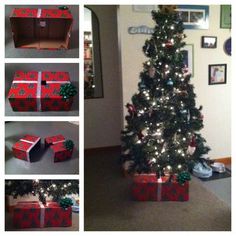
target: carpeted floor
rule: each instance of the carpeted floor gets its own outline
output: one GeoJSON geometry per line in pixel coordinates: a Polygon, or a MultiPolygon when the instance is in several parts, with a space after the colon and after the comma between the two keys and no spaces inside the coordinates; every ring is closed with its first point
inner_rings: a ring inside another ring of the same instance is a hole
{"type": "Polygon", "coordinates": [[[92,153],[85,153],[85,219],[85,231],[231,231],[231,209],[226,203],[222,201],[214,194],[206,189],[199,180],[193,179],[190,184],[190,202],[136,202],[131,200],[130,195],[130,189],[131,179],[122,177],[118,162],[121,151],[117,148],[110,148],[105,151],[103,150],[92,153]]]}

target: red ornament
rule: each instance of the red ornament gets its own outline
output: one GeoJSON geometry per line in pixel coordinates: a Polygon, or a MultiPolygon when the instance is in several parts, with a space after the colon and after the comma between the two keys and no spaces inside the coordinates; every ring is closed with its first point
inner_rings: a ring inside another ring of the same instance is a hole
{"type": "Polygon", "coordinates": [[[166,48],[170,48],[174,45],[173,44],[169,39],[165,44],[166,48]]]}
{"type": "Polygon", "coordinates": [[[200,116],[200,120],[203,120],[204,119],[204,115],[202,113],[200,116]]]}
{"type": "Polygon", "coordinates": [[[128,109],[129,114],[133,116],[135,116],[133,115],[137,112],[136,111],[135,107],[131,104],[128,103],[126,106],[128,109]]]}
{"type": "Polygon", "coordinates": [[[141,140],[145,137],[144,136],[141,131],[138,133],[138,137],[140,141],[141,140]]]}
{"type": "Polygon", "coordinates": [[[191,147],[196,147],[196,140],[195,136],[193,136],[191,141],[190,144],[191,147]]]}

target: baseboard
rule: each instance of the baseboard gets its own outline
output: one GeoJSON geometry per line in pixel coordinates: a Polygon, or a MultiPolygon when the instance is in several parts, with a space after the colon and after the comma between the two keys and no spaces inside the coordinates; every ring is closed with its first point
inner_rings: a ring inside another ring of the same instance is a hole
{"type": "Polygon", "coordinates": [[[121,150],[121,146],[119,145],[115,146],[111,146],[103,147],[94,148],[86,149],[84,151],[84,155],[89,154],[91,154],[103,151],[108,151],[117,150],[121,150]]]}
{"type": "Polygon", "coordinates": [[[231,157],[226,157],[222,158],[212,159],[216,162],[220,162],[225,164],[226,165],[230,165],[231,163],[231,157]]]}

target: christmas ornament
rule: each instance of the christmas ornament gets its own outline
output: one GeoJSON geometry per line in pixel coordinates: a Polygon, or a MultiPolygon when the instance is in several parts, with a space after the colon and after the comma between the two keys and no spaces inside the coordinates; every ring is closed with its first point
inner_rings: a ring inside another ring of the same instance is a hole
{"type": "Polygon", "coordinates": [[[73,203],[71,199],[69,198],[62,198],[62,200],[61,198],[59,202],[60,206],[64,209],[68,209],[67,208],[73,205],[73,203]]]}
{"type": "Polygon", "coordinates": [[[187,152],[188,154],[193,155],[196,149],[196,141],[194,136],[193,136],[189,146],[188,145],[187,152]]]}
{"type": "Polygon", "coordinates": [[[65,148],[70,151],[73,149],[74,145],[73,141],[71,140],[66,140],[64,143],[65,148]]]}
{"type": "Polygon", "coordinates": [[[73,84],[69,83],[65,84],[63,84],[61,85],[59,94],[64,98],[62,99],[67,99],[72,97],[76,95],[77,94],[77,90],[75,86],[73,84]]]}
{"type": "Polygon", "coordinates": [[[168,40],[165,44],[166,49],[167,48],[171,48],[173,46],[173,42],[170,40],[168,40]]]}
{"type": "Polygon", "coordinates": [[[183,114],[187,114],[187,110],[185,108],[184,110],[180,110],[180,113],[183,114]]]}
{"type": "Polygon", "coordinates": [[[135,105],[133,105],[129,103],[128,102],[126,106],[127,108],[129,113],[133,118],[136,113],[136,110],[134,106],[135,105]]]}
{"type": "Polygon", "coordinates": [[[141,140],[145,137],[144,136],[141,131],[138,133],[138,137],[140,141],[141,140]]]}
{"type": "Polygon", "coordinates": [[[156,69],[153,67],[151,67],[148,69],[148,73],[150,78],[154,78],[155,76],[156,69]]]}
{"type": "Polygon", "coordinates": [[[187,181],[190,181],[191,180],[191,176],[190,176],[189,172],[184,171],[180,173],[179,173],[177,177],[177,182],[182,185],[187,181]]]}
{"type": "Polygon", "coordinates": [[[173,83],[172,79],[170,79],[167,81],[167,85],[172,86],[173,86],[174,83],[173,83]]]}

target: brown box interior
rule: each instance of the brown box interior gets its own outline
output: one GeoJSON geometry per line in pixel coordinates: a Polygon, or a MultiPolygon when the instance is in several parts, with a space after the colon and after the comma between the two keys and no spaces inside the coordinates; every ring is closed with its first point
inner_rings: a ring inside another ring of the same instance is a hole
{"type": "Polygon", "coordinates": [[[38,48],[68,48],[69,38],[69,32],[71,28],[72,23],[72,19],[50,18],[41,19],[31,18],[17,18],[13,17],[15,18],[11,18],[11,22],[12,30],[14,34],[13,36],[15,45],[15,47],[38,48]]]}

